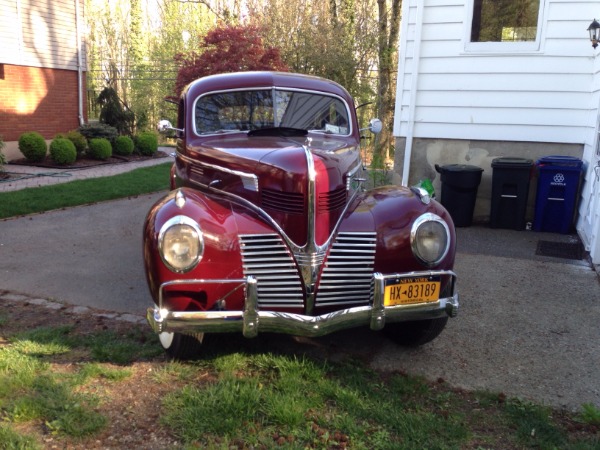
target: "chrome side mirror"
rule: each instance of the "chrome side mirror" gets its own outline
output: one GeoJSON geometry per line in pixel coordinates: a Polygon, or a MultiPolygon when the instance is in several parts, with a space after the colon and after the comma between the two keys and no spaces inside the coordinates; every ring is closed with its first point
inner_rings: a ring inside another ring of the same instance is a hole
{"type": "Polygon", "coordinates": [[[160,120],[157,126],[157,131],[162,134],[169,135],[169,132],[174,132],[175,134],[174,135],[179,137],[183,134],[183,130],[182,129],[174,128],[171,123],[171,122],[165,119],[161,119],[163,120],[160,120]]]}
{"type": "Polygon", "coordinates": [[[382,123],[380,119],[376,118],[375,118],[371,120],[369,125],[369,129],[372,133],[377,134],[381,132],[382,130],[382,123]]]}
{"type": "Polygon", "coordinates": [[[173,129],[171,122],[165,119],[158,121],[157,130],[158,132],[163,133],[171,129],[173,129]]]}
{"type": "Polygon", "coordinates": [[[360,129],[359,131],[363,131],[368,130],[375,134],[377,134],[381,132],[382,128],[382,123],[380,119],[376,118],[372,119],[371,119],[368,127],[360,129]]]}

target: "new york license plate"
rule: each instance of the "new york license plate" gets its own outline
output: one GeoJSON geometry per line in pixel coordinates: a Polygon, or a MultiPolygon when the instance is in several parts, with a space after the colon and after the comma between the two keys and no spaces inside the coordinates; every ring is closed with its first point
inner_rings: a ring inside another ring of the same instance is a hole
{"type": "Polygon", "coordinates": [[[384,306],[390,306],[435,302],[439,300],[440,294],[440,277],[412,277],[408,278],[391,279],[386,282],[384,293],[384,306]]]}

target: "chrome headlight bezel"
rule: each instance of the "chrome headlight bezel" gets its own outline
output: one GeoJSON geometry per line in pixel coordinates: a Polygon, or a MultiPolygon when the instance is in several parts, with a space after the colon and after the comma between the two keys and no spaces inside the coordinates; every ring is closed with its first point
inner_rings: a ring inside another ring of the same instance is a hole
{"type": "Polygon", "coordinates": [[[204,239],[203,234],[198,224],[192,219],[186,216],[179,215],[171,218],[161,227],[158,237],[158,247],[159,253],[163,262],[172,272],[179,273],[186,273],[194,269],[201,260],[204,252],[204,239]],[[169,240],[169,233],[182,233],[185,228],[193,234],[186,239],[191,239],[197,241],[193,244],[197,244],[188,256],[184,264],[175,264],[173,260],[168,256],[169,250],[165,247],[174,241],[169,240]]]}
{"type": "Polygon", "coordinates": [[[451,236],[449,228],[447,224],[442,218],[435,214],[431,213],[426,213],[416,219],[411,228],[410,238],[411,248],[414,256],[422,263],[428,267],[432,267],[437,265],[445,258],[449,251],[451,243],[451,236]],[[423,245],[423,237],[419,231],[423,232],[422,227],[433,224],[435,236],[428,237],[439,241],[439,247],[434,254],[425,254],[426,246],[423,245]]]}

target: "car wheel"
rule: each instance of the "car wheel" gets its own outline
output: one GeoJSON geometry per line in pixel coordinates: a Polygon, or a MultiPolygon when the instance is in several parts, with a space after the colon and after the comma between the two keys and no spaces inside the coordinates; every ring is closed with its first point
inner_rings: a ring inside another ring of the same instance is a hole
{"type": "Polygon", "coordinates": [[[190,334],[183,334],[175,332],[163,332],[158,334],[159,340],[170,359],[179,360],[186,360],[196,357],[200,352],[204,339],[204,333],[190,334]]]}
{"type": "Polygon", "coordinates": [[[441,318],[394,323],[386,325],[383,330],[384,335],[399,345],[416,347],[429,342],[436,338],[443,330],[448,320],[448,317],[441,318]]]}

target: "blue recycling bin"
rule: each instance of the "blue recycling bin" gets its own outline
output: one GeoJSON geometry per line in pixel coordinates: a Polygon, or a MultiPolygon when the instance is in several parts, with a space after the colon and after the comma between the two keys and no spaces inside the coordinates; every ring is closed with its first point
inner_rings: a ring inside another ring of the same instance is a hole
{"type": "Polygon", "coordinates": [[[539,175],[538,180],[533,228],[534,231],[554,232],[564,234],[569,233],[572,227],[582,171],[583,163],[580,159],[568,156],[549,156],[539,159],[536,163],[539,175]]]}

